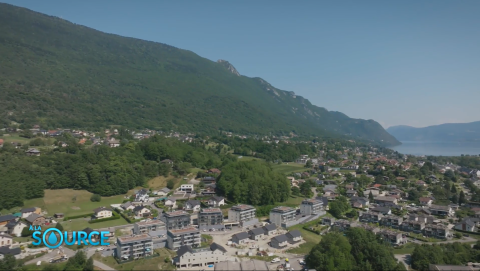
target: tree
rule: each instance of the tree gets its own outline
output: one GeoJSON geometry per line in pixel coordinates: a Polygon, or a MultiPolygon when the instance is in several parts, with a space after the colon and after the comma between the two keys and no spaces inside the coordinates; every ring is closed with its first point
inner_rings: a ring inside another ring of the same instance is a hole
{"type": "Polygon", "coordinates": [[[84,269],[83,267],[83,271],[92,271],[94,270],[93,257],[90,257],[85,264],[84,269]]]}
{"type": "Polygon", "coordinates": [[[63,232],[64,230],[63,226],[59,223],[57,223],[55,228],[59,230],[61,231],[59,232],[63,232]]]}
{"type": "Polygon", "coordinates": [[[16,260],[15,256],[14,256],[10,254],[6,254],[3,259],[0,260],[0,270],[3,271],[8,271],[12,270],[13,271],[18,270],[22,270],[23,265],[18,261],[16,260]]]}
{"type": "Polygon", "coordinates": [[[173,180],[174,179],[171,179],[167,181],[167,188],[172,189],[173,189],[175,184],[173,180]]]}
{"type": "Polygon", "coordinates": [[[458,198],[458,203],[461,205],[466,203],[467,202],[466,199],[465,195],[463,191],[463,189],[460,193],[459,200],[458,198]]]}
{"type": "Polygon", "coordinates": [[[314,165],[313,164],[311,160],[307,160],[306,164],[305,165],[306,168],[310,168],[314,165]]]}
{"type": "Polygon", "coordinates": [[[457,190],[455,184],[453,184],[451,190],[452,193],[456,194],[457,192],[457,190]]]}
{"type": "Polygon", "coordinates": [[[30,230],[29,227],[25,227],[22,229],[21,236],[24,237],[32,236],[32,235],[34,231],[30,230]]]}
{"type": "Polygon", "coordinates": [[[92,202],[100,202],[101,200],[101,196],[97,194],[93,194],[90,199],[92,202]]]}
{"type": "Polygon", "coordinates": [[[372,192],[371,190],[368,197],[370,202],[373,202],[374,201],[374,197],[372,193],[372,192]]]}
{"type": "Polygon", "coordinates": [[[451,201],[455,204],[459,203],[458,202],[458,198],[457,194],[454,194],[451,199],[451,201]]]}

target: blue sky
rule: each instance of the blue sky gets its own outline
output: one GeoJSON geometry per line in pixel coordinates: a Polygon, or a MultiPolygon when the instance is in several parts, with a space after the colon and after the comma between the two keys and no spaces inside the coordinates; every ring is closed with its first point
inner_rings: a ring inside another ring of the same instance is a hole
{"type": "Polygon", "coordinates": [[[444,1],[248,1],[159,1],[155,0],[131,1],[66,1],[0,0],[4,2],[52,15],[105,32],[165,43],[194,52],[211,60],[225,59],[232,63],[241,74],[252,77],[259,76],[278,88],[294,92],[309,99],[313,104],[332,110],[340,111],[354,118],[374,119],[386,127],[396,125],[408,125],[419,127],[449,122],[467,122],[480,121],[480,0],[444,1]]]}

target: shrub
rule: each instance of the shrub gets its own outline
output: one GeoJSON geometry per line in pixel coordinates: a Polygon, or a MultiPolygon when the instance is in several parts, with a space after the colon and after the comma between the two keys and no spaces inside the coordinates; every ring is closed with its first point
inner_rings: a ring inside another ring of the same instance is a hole
{"type": "Polygon", "coordinates": [[[93,194],[90,199],[92,202],[100,202],[101,200],[101,196],[97,194],[93,194]]]}
{"type": "Polygon", "coordinates": [[[27,237],[32,235],[34,231],[29,230],[29,227],[26,227],[22,229],[21,236],[23,237],[27,237]]]}

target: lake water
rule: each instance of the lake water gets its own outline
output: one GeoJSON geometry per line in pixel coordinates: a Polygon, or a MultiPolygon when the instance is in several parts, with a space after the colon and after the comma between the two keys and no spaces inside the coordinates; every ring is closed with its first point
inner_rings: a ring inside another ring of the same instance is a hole
{"type": "Polygon", "coordinates": [[[476,155],[480,155],[480,141],[472,142],[452,142],[418,141],[403,141],[401,145],[390,148],[403,154],[418,155],[450,156],[459,156],[462,154],[476,155]]]}

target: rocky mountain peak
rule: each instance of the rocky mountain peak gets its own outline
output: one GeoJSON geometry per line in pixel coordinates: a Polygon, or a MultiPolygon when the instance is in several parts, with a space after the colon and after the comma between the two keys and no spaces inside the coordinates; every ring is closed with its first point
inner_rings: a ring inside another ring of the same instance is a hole
{"type": "Polygon", "coordinates": [[[239,72],[238,72],[232,64],[225,60],[220,59],[216,62],[220,64],[221,64],[229,71],[234,74],[238,76],[240,76],[239,72]]]}

